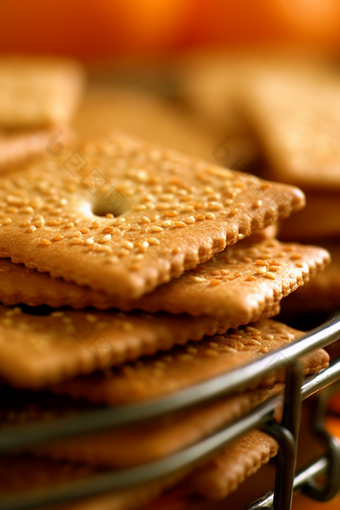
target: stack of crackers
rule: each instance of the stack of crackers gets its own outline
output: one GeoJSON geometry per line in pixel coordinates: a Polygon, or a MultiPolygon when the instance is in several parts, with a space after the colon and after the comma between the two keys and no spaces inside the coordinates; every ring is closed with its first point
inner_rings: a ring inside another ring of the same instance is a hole
{"type": "Polygon", "coordinates": [[[292,54],[286,51],[279,54],[264,53],[214,54],[210,53],[190,55],[181,63],[182,88],[185,99],[203,120],[218,128],[222,135],[227,134],[224,144],[230,152],[221,150],[217,153],[223,163],[234,168],[250,168],[259,176],[299,186],[306,193],[307,204],[304,209],[280,225],[279,240],[320,244],[328,249],[332,257],[331,265],[309,284],[285,301],[283,308],[288,314],[313,313],[337,313],[340,308],[340,202],[340,75],[337,66],[323,56],[292,54]],[[241,138],[247,140],[250,147],[256,144],[257,153],[244,150],[243,158],[238,158],[232,148],[232,142],[241,138]]]}
{"type": "MultiPolygon", "coordinates": [[[[20,153],[4,163],[0,177],[0,400],[1,426],[6,428],[25,423],[48,420],[104,406],[141,402],[161,398],[239,367],[299,338],[303,333],[270,318],[280,313],[280,301],[329,265],[330,257],[326,249],[275,240],[275,224],[306,206],[303,192],[294,186],[266,180],[152,144],[117,132],[75,141],[56,150],[50,147],[42,156],[20,153]]],[[[3,495],[83,479],[105,471],[143,465],[179,451],[212,434],[284,388],[285,373],[275,372],[245,391],[201,406],[128,426],[28,446],[2,458],[0,490],[3,495]]],[[[138,509],[179,483],[186,494],[198,494],[212,500],[224,498],[279,451],[275,440],[255,429],[206,461],[144,485],[62,505],[60,508],[138,509]]],[[[35,130],[39,123],[50,129],[61,119],[70,122],[79,91],[80,75],[63,63],[49,63],[49,68],[34,62],[0,62],[9,78],[0,83],[0,120],[5,128],[4,144],[10,143],[9,127],[35,130]],[[27,110],[18,108],[16,99],[22,97],[29,98],[27,110]],[[72,98],[62,92],[66,84],[72,98]],[[12,96],[12,103],[1,98],[12,96]]],[[[328,367],[329,355],[321,348],[301,360],[305,376],[328,367]]]]}

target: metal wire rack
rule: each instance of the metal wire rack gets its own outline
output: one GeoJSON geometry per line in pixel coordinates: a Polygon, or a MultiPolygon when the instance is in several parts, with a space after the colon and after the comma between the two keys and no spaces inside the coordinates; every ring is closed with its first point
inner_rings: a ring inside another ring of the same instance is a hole
{"type": "Polygon", "coordinates": [[[5,429],[0,432],[0,455],[28,445],[72,435],[133,423],[194,406],[243,390],[273,371],[286,368],[286,384],[284,394],[275,395],[244,416],[196,444],[166,458],[132,468],[100,474],[84,480],[3,497],[0,503],[0,510],[22,510],[66,501],[145,483],[170,474],[193,463],[208,457],[221,448],[253,428],[260,428],[275,438],[279,444],[275,486],[271,491],[249,506],[247,510],[269,509],[278,510],[290,510],[293,492],[298,490],[319,501],[326,501],[334,497],[340,487],[340,447],[338,441],[325,430],[323,423],[327,399],[331,391],[340,388],[340,384],[333,384],[340,380],[340,358],[332,361],[329,367],[316,375],[308,376],[303,381],[299,358],[318,348],[325,347],[340,338],[340,316],[303,336],[298,340],[255,361],[207,381],[166,397],[148,402],[110,407],[52,420],[47,423],[37,422],[5,429]],[[295,466],[300,418],[301,402],[319,390],[323,390],[319,395],[313,421],[314,432],[324,443],[326,453],[295,475],[295,466]],[[284,402],[282,423],[277,423],[274,418],[274,411],[281,402],[284,402]],[[326,481],[321,487],[315,480],[321,475],[325,475],[326,481]]]}

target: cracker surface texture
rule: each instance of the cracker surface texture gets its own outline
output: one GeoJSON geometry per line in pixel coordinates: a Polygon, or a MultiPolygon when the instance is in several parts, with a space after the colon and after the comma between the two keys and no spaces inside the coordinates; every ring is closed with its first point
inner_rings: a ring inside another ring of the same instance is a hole
{"type": "Polygon", "coordinates": [[[0,186],[0,257],[10,257],[14,263],[20,262],[31,268],[84,285],[112,296],[135,299],[210,258],[226,247],[304,206],[304,194],[295,187],[262,181],[250,175],[238,173],[169,151],[164,151],[124,136],[117,136],[85,146],[84,153],[73,153],[63,161],[51,158],[36,162],[24,170],[16,172],[11,179],[1,178],[0,186]]]}
{"type": "MultiPolygon", "coordinates": [[[[219,335],[180,347],[166,353],[158,353],[153,357],[144,359],[121,367],[105,374],[98,373],[88,377],[82,377],[54,385],[50,389],[54,392],[80,398],[84,397],[93,402],[108,404],[121,404],[161,397],[168,394],[217,376],[244,363],[253,361],[267,353],[271,350],[279,348],[301,337],[304,334],[279,322],[267,319],[238,329],[230,329],[225,335],[219,335]]],[[[329,356],[324,350],[318,350],[302,358],[305,373],[315,373],[328,366],[329,356]]],[[[284,370],[269,375],[262,381],[258,381],[255,386],[260,384],[267,386],[284,380],[284,370]]]]}

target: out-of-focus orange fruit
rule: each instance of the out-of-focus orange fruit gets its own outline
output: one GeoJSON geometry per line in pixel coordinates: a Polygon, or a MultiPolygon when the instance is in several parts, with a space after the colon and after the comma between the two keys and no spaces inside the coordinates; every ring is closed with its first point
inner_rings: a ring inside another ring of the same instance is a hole
{"type": "Polygon", "coordinates": [[[258,43],[264,43],[271,41],[289,44],[296,43],[321,47],[330,47],[339,46],[340,40],[340,0],[263,0],[256,2],[249,0],[228,1],[224,0],[210,0],[208,9],[203,9],[208,3],[204,0],[197,0],[192,25],[189,29],[195,32],[191,39],[197,39],[219,43],[223,42],[234,45],[258,43]]]}
{"type": "Polygon", "coordinates": [[[340,49],[340,0],[262,0],[258,2],[250,0],[96,0],[93,4],[92,0],[59,0],[55,3],[44,0],[0,0],[0,51],[12,51],[60,53],[91,57],[132,54],[136,55],[157,53],[201,45],[252,46],[256,44],[280,43],[316,47],[321,50],[327,48],[340,49]]]}
{"type": "Polygon", "coordinates": [[[339,0],[276,0],[271,4],[276,7],[279,15],[286,24],[291,26],[292,30],[302,38],[308,38],[316,42],[319,41],[330,42],[335,40],[339,41],[340,17],[340,4],[339,0]]]}
{"type": "Polygon", "coordinates": [[[121,23],[124,28],[122,42],[125,49],[132,50],[138,53],[144,50],[149,50],[160,51],[164,49],[169,49],[176,46],[181,38],[182,33],[185,32],[186,26],[190,21],[190,15],[194,4],[193,0],[117,0],[114,2],[101,0],[101,3],[107,13],[108,17],[114,21],[114,13],[118,13],[121,23]]]}

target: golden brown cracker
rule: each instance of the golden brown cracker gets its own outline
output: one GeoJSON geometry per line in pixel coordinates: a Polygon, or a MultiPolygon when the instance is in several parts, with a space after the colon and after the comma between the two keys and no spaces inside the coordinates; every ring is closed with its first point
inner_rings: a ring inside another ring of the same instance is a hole
{"type": "MultiPolygon", "coordinates": [[[[246,51],[242,50],[230,51],[211,49],[197,50],[186,53],[177,61],[177,70],[178,88],[184,99],[192,109],[200,115],[208,123],[217,127],[227,134],[243,134],[249,132],[249,122],[243,111],[242,107],[244,100],[243,87],[251,87],[253,80],[269,71],[273,72],[283,70],[310,72],[323,72],[323,56],[302,51],[297,52],[295,47],[293,53],[290,49],[276,48],[274,52],[269,48],[251,51],[248,47],[246,51]]],[[[259,153],[258,148],[253,141],[254,145],[259,153]]]]}
{"type": "Polygon", "coordinates": [[[206,315],[228,319],[238,319],[238,324],[246,324],[266,315],[269,307],[301,286],[326,266],[330,260],[328,252],[324,249],[294,244],[284,244],[274,240],[264,241],[254,244],[249,244],[246,238],[243,242],[227,248],[214,256],[202,265],[197,266],[180,277],[158,288],[152,293],[133,303],[120,301],[118,306],[124,310],[135,308],[151,312],[163,310],[173,313],[188,313],[195,316],[206,315]]]}
{"type": "MultiPolygon", "coordinates": [[[[75,462],[84,462],[102,468],[123,468],[153,461],[163,458],[191,445],[230,423],[243,415],[270,397],[283,390],[283,384],[276,384],[273,388],[248,391],[235,396],[209,403],[194,409],[177,412],[170,415],[152,419],[146,422],[130,425],[110,430],[105,430],[89,434],[81,434],[76,437],[66,438],[24,448],[24,450],[30,452],[36,456],[45,456],[56,459],[63,459],[75,462]]],[[[12,419],[11,423],[15,425],[16,421],[12,419]]]]}
{"type": "Polygon", "coordinates": [[[264,240],[275,239],[277,236],[279,230],[279,226],[278,223],[276,223],[269,226],[264,229],[255,232],[246,238],[247,242],[250,243],[256,242],[260,242],[264,240]]]}
{"type": "Polygon", "coordinates": [[[17,307],[13,309],[0,306],[0,375],[6,382],[19,387],[38,387],[114,365],[118,365],[131,360],[135,360],[144,355],[151,355],[160,350],[169,350],[175,343],[184,344],[190,339],[200,340],[205,334],[213,335],[221,329],[218,320],[210,318],[194,318],[183,315],[174,317],[167,314],[150,315],[143,313],[134,313],[130,314],[90,311],[59,310],[44,316],[36,316],[23,312],[17,307]]]}
{"type": "Polygon", "coordinates": [[[271,178],[300,185],[304,187],[340,189],[340,127],[339,123],[340,107],[340,78],[338,74],[321,69],[302,70],[275,67],[253,75],[253,79],[243,84],[243,113],[249,119],[270,163],[271,178]]]}
{"type": "Polygon", "coordinates": [[[282,310],[286,312],[294,313],[308,311],[334,311],[339,310],[340,306],[340,245],[337,243],[326,243],[325,245],[331,256],[331,262],[328,267],[295,293],[284,300],[282,310]]]}
{"type": "Polygon", "coordinates": [[[63,126],[63,129],[54,129],[35,131],[25,131],[6,133],[0,133],[0,172],[8,168],[9,165],[25,160],[38,154],[42,154],[46,151],[54,157],[63,152],[65,144],[73,143],[75,139],[75,134],[71,128],[63,126]]]}
{"type": "Polygon", "coordinates": [[[83,70],[77,62],[69,59],[59,59],[51,57],[38,57],[4,56],[0,57],[0,127],[12,128],[49,125],[62,125],[70,120],[80,99],[84,81],[83,70]]]}
{"type": "Polygon", "coordinates": [[[67,395],[56,395],[47,390],[41,390],[19,389],[8,385],[1,381],[0,392],[0,419],[2,424],[7,427],[13,424],[27,423],[38,420],[45,421],[55,418],[92,410],[99,406],[84,399],[76,399],[67,395]]]}
{"type": "Polygon", "coordinates": [[[222,137],[224,150],[221,146],[221,131],[218,127],[214,128],[210,122],[208,126],[206,119],[202,119],[193,112],[176,104],[138,90],[128,90],[117,87],[90,86],[87,91],[73,123],[79,134],[83,137],[91,137],[117,129],[162,147],[168,147],[205,160],[245,172],[251,172],[258,155],[258,149],[255,143],[245,134],[222,137]]]}
{"type": "MultiPolygon", "coordinates": [[[[190,343],[182,347],[177,347],[166,353],[158,353],[154,357],[141,360],[124,366],[120,369],[104,374],[97,373],[87,377],[82,377],[51,386],[52,391],[58,393],[65,393],[77,398],[83,397],[93,402],[108,404],[120,404],[160,397],[206,380],[258,358],[267,352],[280,347],[301,337],[304,334],[281,323],[271,320],[262,320],[252,325],[229,330],[226,334],[204,339],[199,342],[190,343]]],[[[303,358],[304,374],[315,373],[328,366],[329,357],[323,350],[319,350],[303,358]]],[[[265,385],[273,384],[284,379],[284,370],[279,373],[270,374],[261,382],[265,385]]]]}
{"type": "Polygon", "coordinates": [[[7,455],[1,458],[0,467],[1,478],[0,487],[0,493],[1,495],[39,488],[49,485],[54,485],[87,477],[95,474],[97,470],[90,466],[73,464],[67,461],[58,462],[54,462],[48,459],[37,458],[30,455],[7,455]]]}
{"type": "Polygon", "coordinates": [[[190,53],[179,60],[179,80],[181,93],[192,110],[196,112],[206,121],[229,134],[244,134],[247,130],[247,125],[239,112],[237,101],[237,92],[240,85],[240,74],[245,64],[241,54],[233,54],[208,50],[190,53]]]}
{"type": "Polygon", "coordinates": [[[164,151],[122,135],[87,144],[84,153],[73,153],[63,161],[56,157],[38,161],[15,174],[15,179],[0,179],[0,257],[10,257],[14,263],[21,262],[31,268],[84,285],[113,296],[135,299],[211,257],[215,253],[258,230],[304,206],[304,196],[297,188],[262,181],[252,176],[227,170],[169,151],[164,151]]]}
{"type": "Polygon", "coordinates": [[[205,125],[199,125],[195,117],[173,103],[169,103],[153,94],[149,94],[145,91],[124,89],[120,87],[92,86],[87,89],[81,105],[75,117],[73,124],[82,137],[92,137],[102,133],[118,129],[132,136],[140,137],[151,143],[166,147],[171,147],[176,150],[198,157],[215,162],[212,153],[212,149],[216,144],[216,139],[220,136],[205,125]]]}
{"type": "MultiPolygon", "coordinates": [[[[56,486],[69,482],[85,480],[101,473],[90,466],[73,464],[66,462],[59,462],[27,456],[16,456],[14,457],[7,457],[0,464],[1,479],[0,484],[0,493],[2,497],[14,495],[18,495],[21,491],[25,491],[56,486]]],[[[113,492],[109,492],[86,498],[53,505],[53,510],[136,510],[153,499],[158,497],[162,492],[174,485],[186,476],[194,468],[190,466],[175,473],[154,481],[141,485],[113,492]]],[[[51,507],[43,507],[46,509],[51,507]]]]}
{"type": "MultiPolygon", "coordinates": [[[[325,250],[293,244],[283,244],[273,240],[252,243],[249,237],[242,241],[218,254],[205,263],[164,285],[139,300],[133,301],[111,299],[99,292],[92,291],[87,287],[80,287],[73,283],[27,268],[21,264],[14,264],[8,259],[0,259],[0,272],[1,278],[0,301],[7,305],[22,303],[32,306],[44,304],[54,307],[69,306],[76,308],[91,306],[101,309],[116,307],[124,310],[139,309],[151,312],[163,310],[173,313],[188,313],[195,316],[207,315],[219,318],[225,330],[263,318],[278,314],[280,300],[301,285],[323,268],[330,258],[325,250]]],[[[257,236],[265,236],[262,230],[257,236]]]]}
{"type": "Polygon", "coordinates": [[[273,457],[278,453],[278,444],[274,438],[258,430],[253,430],[244,436],[236,440],[217,454],[215,458],[202,467],[195,471],[184,483],[189,485],[190,490],[212,500],[222,499],[228,496],[231,492],[235,491],[242,482],[248,477],[255,473],[273,457]]]}

